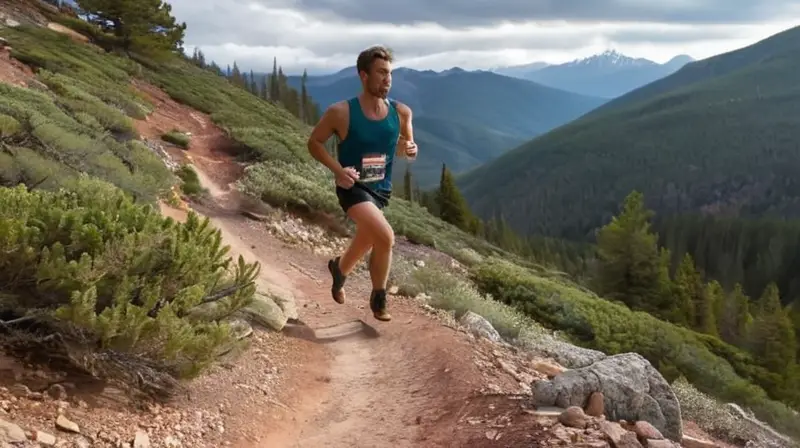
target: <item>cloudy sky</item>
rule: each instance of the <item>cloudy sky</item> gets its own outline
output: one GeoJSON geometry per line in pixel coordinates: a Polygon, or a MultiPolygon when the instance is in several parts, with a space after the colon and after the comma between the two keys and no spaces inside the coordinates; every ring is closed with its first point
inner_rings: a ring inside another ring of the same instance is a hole
{"type": "Polygon", "coordinates": [[[438,70],[459,66],[466,69],[488,68],[539,61],[559,63],[613,49],[628,55],[663,62],[678,54],[688,54],[698,59],[742,47],[796,25],[786,18],[800,18],[800,2],[795,0],[393,0],[170,0],[175,17],[187,23],[186,47],[190,52],[196,45],[211,59],[223,66],[236,60],[241,67],[261,71],[271,70],[274,56],[289,74],[308,68],[310,74],[330,72],[353,65],[360,50],[377,42],[394,48],[398,66],[438,70]]]}

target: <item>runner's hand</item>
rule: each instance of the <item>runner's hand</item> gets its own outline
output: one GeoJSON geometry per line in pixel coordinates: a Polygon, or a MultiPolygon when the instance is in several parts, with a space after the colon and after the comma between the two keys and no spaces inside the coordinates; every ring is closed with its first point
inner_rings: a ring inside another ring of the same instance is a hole
{"type": "Polygon", "coordinates": [[[336,175],[336,184],[340,187],[346,189],[350,189],[354,185],[355,181],[359,179],[359,173],[352,167],[345,167],[341,172],[336,175]]]}
{"type": "Polygon", "coordinates": [[[406,155],[408,158],[412,158],[416,157],[417,153],[417,145],[415,142],[411,141],[405,141],[405,147],[406,145],[405,151],[406,155]]]}

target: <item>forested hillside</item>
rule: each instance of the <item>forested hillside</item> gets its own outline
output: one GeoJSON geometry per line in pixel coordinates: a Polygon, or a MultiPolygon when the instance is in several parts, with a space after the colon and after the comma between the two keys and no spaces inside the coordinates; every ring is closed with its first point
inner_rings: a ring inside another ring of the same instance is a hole
{"type": "MultiPolygon", "coordinates": [[[[592,233],[609,219],[616,205],[633,189],[641,190],[650,205],[661,215],[698,211],[737,216],[767,216],[800,217],[800,210],[797,206],[800,184],[795,174],[800,167],[800,132],[795,124],[800,118],[800,88],[796,81],[800,63],[800,28],[794,28],[758,45],[716,57],[713,61],[699,61],[658,82],[656,87],[674,85],[673,89],[647,100],[622,104],[626,97],[617,100],[620,106],[591,114],[539,137],[462,177],[458,182],[475,212],[484,217],[502,215],[511,227],[524,234],[543,234],[590,240],[592,233]],[[696,68],[710,65],[714,75],[689,76],[696,68]],[[683,76],[692,81],[688,86],[682,83],[683,76]]],[[[631,98],[641,94],[633,91],[631,98]]]]}
{"type": "MultiPolygon", "coordinates": [[[[439,177],[440,167],[444,163],[456,174],[493,159],[529,139],[570,121],[602,104],[605,100],[576,94],[488,72],[469,72],[456,68],[441,73],[398,68],[393,71],[393,84],[390,96],[411,106],[414,112],[414,122],[416,138],[420,147],[420,155],[411,167],[414,180],[423,188],[434,186],[439,177]]],[[[354,66],[332,75],[307,77],[306,85],[309,93],[323,109],[334,102],[350,98],[359,92],[360,83],[354,66]]],[[[289,77],[289,85],[299,89],[302,83],[302,77],[289,77]]]]}

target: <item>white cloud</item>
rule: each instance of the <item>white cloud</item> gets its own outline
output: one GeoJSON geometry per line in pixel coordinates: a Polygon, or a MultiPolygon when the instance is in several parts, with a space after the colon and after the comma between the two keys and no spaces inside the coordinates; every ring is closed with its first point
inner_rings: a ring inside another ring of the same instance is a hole
{"type": "Polygon", "coordinates": [[[439,70],[457,66],[467,69],[487,68],[502,65],[513,65],[536,61],[558,63],[593,54],[612,48],[630,56],[645,57],[661,63],[678,54],[688,54],[699,59],[748,45],[795,25],[784,21],[727,25],[717,24],[695,25],[676,23],[612,22],[580,22],[561,20],[534,21],[465,27],[446,27],[432,22],[401,25],[347,20],[333,16],[323,19],[318,15],[304,14],[287,6],[269,7],[255,1],[173,0],[173,13],[188,24],[186,46],[189,52],[198,45],[207,57],[224,66],[235,61],[243,68],[265,71],[271,70],[274,56],[287,73],[299,73],[306,67],[310,73],[328,72],[354,65],[359,50],[376,43],[388,45],[395,50],[398,65],[421,69],[439,70]]]}

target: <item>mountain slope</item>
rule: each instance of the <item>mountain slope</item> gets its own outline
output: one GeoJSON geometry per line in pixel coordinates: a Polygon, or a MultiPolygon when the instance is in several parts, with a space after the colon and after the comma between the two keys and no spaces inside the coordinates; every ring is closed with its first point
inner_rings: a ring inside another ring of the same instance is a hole
{"type": "Polygon", "coordinates": [[[624,196],[635,188],[644,193],[649,205],[659,214],[693,210],[746,215],[774,215],[800,218],[800,185],[796,173],[800,167],[800,129],[795,125],[800,119],[800,86],[796,82],[800,67],[800,26],[750,47],[696,63],[658,83],[633,92],[630,97],[642,95],[641,91],[668,91],[646,101],[618,100],[619,107],[593,113],[527,143],[460,178],[459,183],[475,211],[486,217],[501,212],[513,227],[527,233],[539,232],[574,237],[584,237],[608,220],[624,196]],[[701,75],[689,76],[696,67],[711,67],[701,75]]]}
{"type": "Polygon", "coordinates": [[[545,85],[586,95],[607,98],[614,98],[675,72],[692,59],[688,56],[684,55],[677,56],[666,63],[661,64],[642,58],[632,58],[621,54],[615,51],[607,51],[601,54],[563,64],[547,66],[543,68],[532,70],[506,71],[522,78],[545,85]]]}
{"type": "MultiPolygon", "coordinates": [[[[522,80],[486,72],[469,72],[456,68],[440,73],[399,68],[393,74],[392,97],[413,107],[420,154],[412,169],[416,180],[424,187],[437,183],[442,163],[446,163],[453,172],[461,172],[490,160],[529,139],[570,121],[600,105],[604,100],[562,91],[522,80]]],[[[360,84],[354,66],[332,75],[308,77],[307,87],[310,95],[323,107],[358,94],[360,84]]],[[[288,84],[300,87],[300,77],[291,77],[288,84]]]]}

